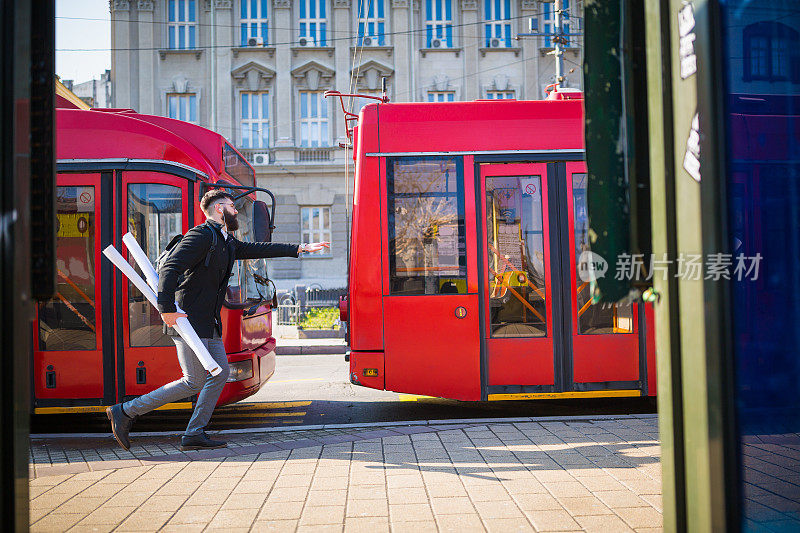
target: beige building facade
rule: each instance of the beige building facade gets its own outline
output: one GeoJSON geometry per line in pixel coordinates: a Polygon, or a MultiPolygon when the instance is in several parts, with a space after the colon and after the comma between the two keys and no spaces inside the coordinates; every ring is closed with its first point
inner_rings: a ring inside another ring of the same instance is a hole
{"type": "MultiPolygon", "coordinates": [[[[113,106],[187,120],[215,130],[230,140],[254,164],[259,185],[274,191],[278,201],[275,240],[291,242],[324,239],[333,242],[329,253],[297,260],[272,260],[269,273],[281,290],[299,284],[333,289],[346,286],[346,222],[345,151],[338,146],[346,141],[344,122],[338,101],[321,97],[328,89],[379,95],[382,78],[386,78],[389,101],[459,101],[492,98],[542,99],[545,86],[554,81],[555,65],[550,37],[516,37],[529,31],[532,17],[539,32],[553,32],[553,3],[525,0],[175,0],[128,1],[111,0],[113,106]]],[[[582,38],[572,36],[563,56],[566,86],[581,88],[582,38]]],[[[582,21],[579,2],[564,0],[566,31],[579,33],[582,21]]],[[[354,101],[356,111],[367,100],[354,101]]]]}

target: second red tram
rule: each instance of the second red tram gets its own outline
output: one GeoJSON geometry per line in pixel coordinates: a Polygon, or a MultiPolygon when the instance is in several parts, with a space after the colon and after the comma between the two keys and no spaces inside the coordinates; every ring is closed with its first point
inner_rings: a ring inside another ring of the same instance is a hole
{"type": "MultiPolygon", "coordinates": [[[[208,187],[228,187],[237,197],[240,227],[236,234],[241,241],[268,240],[272,218],[266,204],[256,200],[254,169],[222,136],[193,124],[162,117],[142,115],[129,110],[100,110],[70,109],[67,103],[57,110],[57,292],[53,299],[38,306],[33,335],[33,400],[36,413],[101,410],[110,405],[150,391],[181,376],[173,341],[164,333],[159,312],[100,253],[110,243],[127,256],[121,237],[130,231],[153,262],[174,236],[204,221],[198,202],[208,187]]],[[[265,260],[236,261],[222,310],[223,338],[232,372],[219,400],[220,405],[250,397],[272,376],[275,366],[275,341],[271,329],[271,310],[265,260]]],[[[188,401],[171,407],[192,407],[188,401]]]]}
{"type": "MultiPolygon", "coordinates": [[[[544,101],[482,101],[458,103],[377,103],[363,107],[354,134],[355,173],[348,297],[341,311],[348,324],[351,382],[367,387],[464,400],[487,400],[652,395],[656,394],[653,308],[635,304],[591,304],[587,277],[579,271],[579,256],[589,250],[590,236],[586,208],[587,173],[584,158],[582,101],[579,93],[560,93],[544,101]]],[[[609,265],[605,275],[614,275],[615,265],[609,265]]]]}

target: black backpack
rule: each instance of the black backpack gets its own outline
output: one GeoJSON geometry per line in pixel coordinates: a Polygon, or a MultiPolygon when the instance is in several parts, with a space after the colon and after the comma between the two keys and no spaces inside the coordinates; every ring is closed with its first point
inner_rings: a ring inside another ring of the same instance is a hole
{"type": "MultiPolygon", "coordinates": [[[[182,238],[184,234],[179,234],[174,236],[167,245],[165,249],[157,258],[155,266],[156,271],[159,272],[170,255],[182,238]]],[[[212,237],[212,243],[204,262],[204,266],[208,267],[212,253],[216,247],[217,239],[217,232],[212,227],[206,224],[197,227],[206,227],[211,231],[212,237]]]]}

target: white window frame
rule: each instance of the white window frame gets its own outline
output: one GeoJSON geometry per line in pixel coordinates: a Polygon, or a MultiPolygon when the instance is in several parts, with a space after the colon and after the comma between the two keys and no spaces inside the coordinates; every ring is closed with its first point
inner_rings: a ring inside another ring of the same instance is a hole
{"type": "Polygon", "coordinates": [[[240,141],[240,147],[247,149],[269,148],[270,140],[270,95],[268,90],[262,91],[243,91],[239,93],[240,141]],[[252,116],[255,109],[257,116],[252,116]],[[249,136],[244,134],[249,131],[249,136]],[[253,97],[255,97],[255,106],[253,97]]]}
{"type": "Polygon", "coordinates": [[[386,31],[385,4],[384,0],[359,0],[358,4],[357,23],[357,46],[363,46],[363,37],[368,37],[377,38],[379,46],[384,46],[388,44],[386,38],[386,31]],[[372,28],[370,31],[370,24],[372,24],[372,28]],[[363,12],[368,9],[367,13],[363,12]]]}
{"type": "Polygon", "coordinates": [[[241,0],[240,19],[240,45],[247,48],[249,38],[254,37],[263,37],[263,46],[267,46],[269,41],[269,0],[256,0],[256,14],[252,13],[252,4],[251,0],[241,0]]]}
{"type": "Polygon", "coordinates": [[[486,98],[492,100],[515,99],[515,90],[505,90],[501,91],[497,90],[488,90],[486,94],[486,98]]]}
{"type": "Polygon", "coordinates": [[[173,49],[195,49],[198,43],[197,28],[197,12],[199,0],[168,0],[166,4],[167,8],[167,40],[168,48],[173,49]],[[184,46],[180,46],[180,38],[181,30],[183,30],[185,39],[184,46]],[[194,18],[190,20],[193,10],[194,18]]]}
{"type": "Polygon", "coordinates": [[[426,0],[426,47],[431,49],[431,43],[433,39],[443,39],[446,48],[450,48],[454,46],[453,41],[453,0],[426,0]]]}
{"type": "Polygon", "coordinates": [[[299,37],[304,37],[313,39],[314,45],[320,47],[327,45],[327,0],[297,0],[300,5],[298,6],[299,26],[299,37]],[[310,17],[312,4],[315,7],[316,17],[310,17]],[[301,8],[306,14],[303,18],[301,8]],[[315,26],[312,32],[311,26],[313,23],[315,26]]]}
{"type": "Polygon", "coordinates": [[[167,93],[166,98],[166,115],[167,117],[195,124],[199,124],[198,115],[198,95],[195,93],[167,93]],[[177,113],[173,116],[171,103],[174,99],[177,103],[177,113]],[[195,116],[192,118],[192,111],[195,116]]]}
{"type": "MultiPolygon", "coordinates": [[[[301,206],[300,213],[300,242],[304,244],[316,242],[332,242],[332,211],[330,206],[301,206]],[[315,221],[314,215],[318,213],[318,222],[315,227],[314,221],[315,221]],[[325,214],[327,213],[328,226],[325,228],[325,214]]],[[[313,256],[331,256],[331,248],[323,248],[323,250],[310,254],[313,256]]]]}
{"type": "Polygon", "coordinates": [[[455,91],[427,91],[427,102],[455,102],[455,91]]]}
{"type": "Polygon", "coordinates": [[[495,13],[495,1],[485,0],[485,20],[486,20],[484,32],[485,46],[490,48],[490,42],[492,38],[499,38],[503,42],[501,47],[508,48],[512,46],[511,39],[511,22],[513,9],[511,0],[501,0],[500,5],[500,13],[495,13]],[[501,36],[499,37],[496,32],[499,27],[501,36]],[[486,35],[486,30],[489,30],[489,36],[486,35]]]}
{"type": "Polygon", "coordinates": [[[299,91],[298,98],[300,125],[300,147],[330,147],[330,124],[328,108],[328,101],[323,96],[323,91],[299,91]],[[316,106],[317,113],[312,116],[311,111],[316,106]],[[312,99],[316,101],[312,104],[312,99]]]}

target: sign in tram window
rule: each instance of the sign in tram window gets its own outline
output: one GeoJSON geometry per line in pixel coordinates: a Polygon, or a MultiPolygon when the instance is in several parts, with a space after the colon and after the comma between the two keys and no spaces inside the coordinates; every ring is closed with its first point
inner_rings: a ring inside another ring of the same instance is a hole
{"type": "Polygon", "coordinates": [[[486,272],[490,298],[491,336],[495,338],[512,337],[546,337],[546,300],[541,176],[503,176],[486,178],[487,268],[486,272]]]}
{"type": "MultiPolygon", "coordinates": [[[[575,277],[577,288],[577,325],[579,334],[598,334],[633,333],[633,312],[631,304],[614,304],[604,303],[592,304],[589,279],[579,271],[575,277]]],[[[585,264],[586,258],[591,251],[589,243],[589,223],[586,200],[587,188],[587,173],[577,173],[572,175],[574,221],[575,265],[580,270],[580,265],[585,264]]]]}
{"type": "Polygon", "coordinates": [[[96,235],[95,214],[95,188],[91,186],[57,187],[56,197],[57,215],[57,240],[56,244],[57,282],[55,297],[44,303],[39,304],[38,312],[39,322],[39,346],[41,350],[97,350],[95,286],[96,281],[94,264],[96,235]]]}
{"type": "MultiPolygon", "coordinates": [[[[153,264],[174,236],[182,233],[182,195],[179,187],[162,184],[130,184],[128,188],[128,228],[153,264]]],[[[135,347],[164,346],[173,346],[172,340],[163,331],[163,323],[158,312],[134,285],[129,282],[129,294],[128,301],[130,332],[130,346],[135,347]]],[[[141,271],[131,257],[130,262],[141,275],[141,271]]]]}
{"type": "Polygon", "coordinates": [[[464,214],[463,165],[461,158],[403,158],[389,160],[387,164],[389,253],[390,263],[390,294],[401,295],[466,294],[466,244],[464,214]]]}

